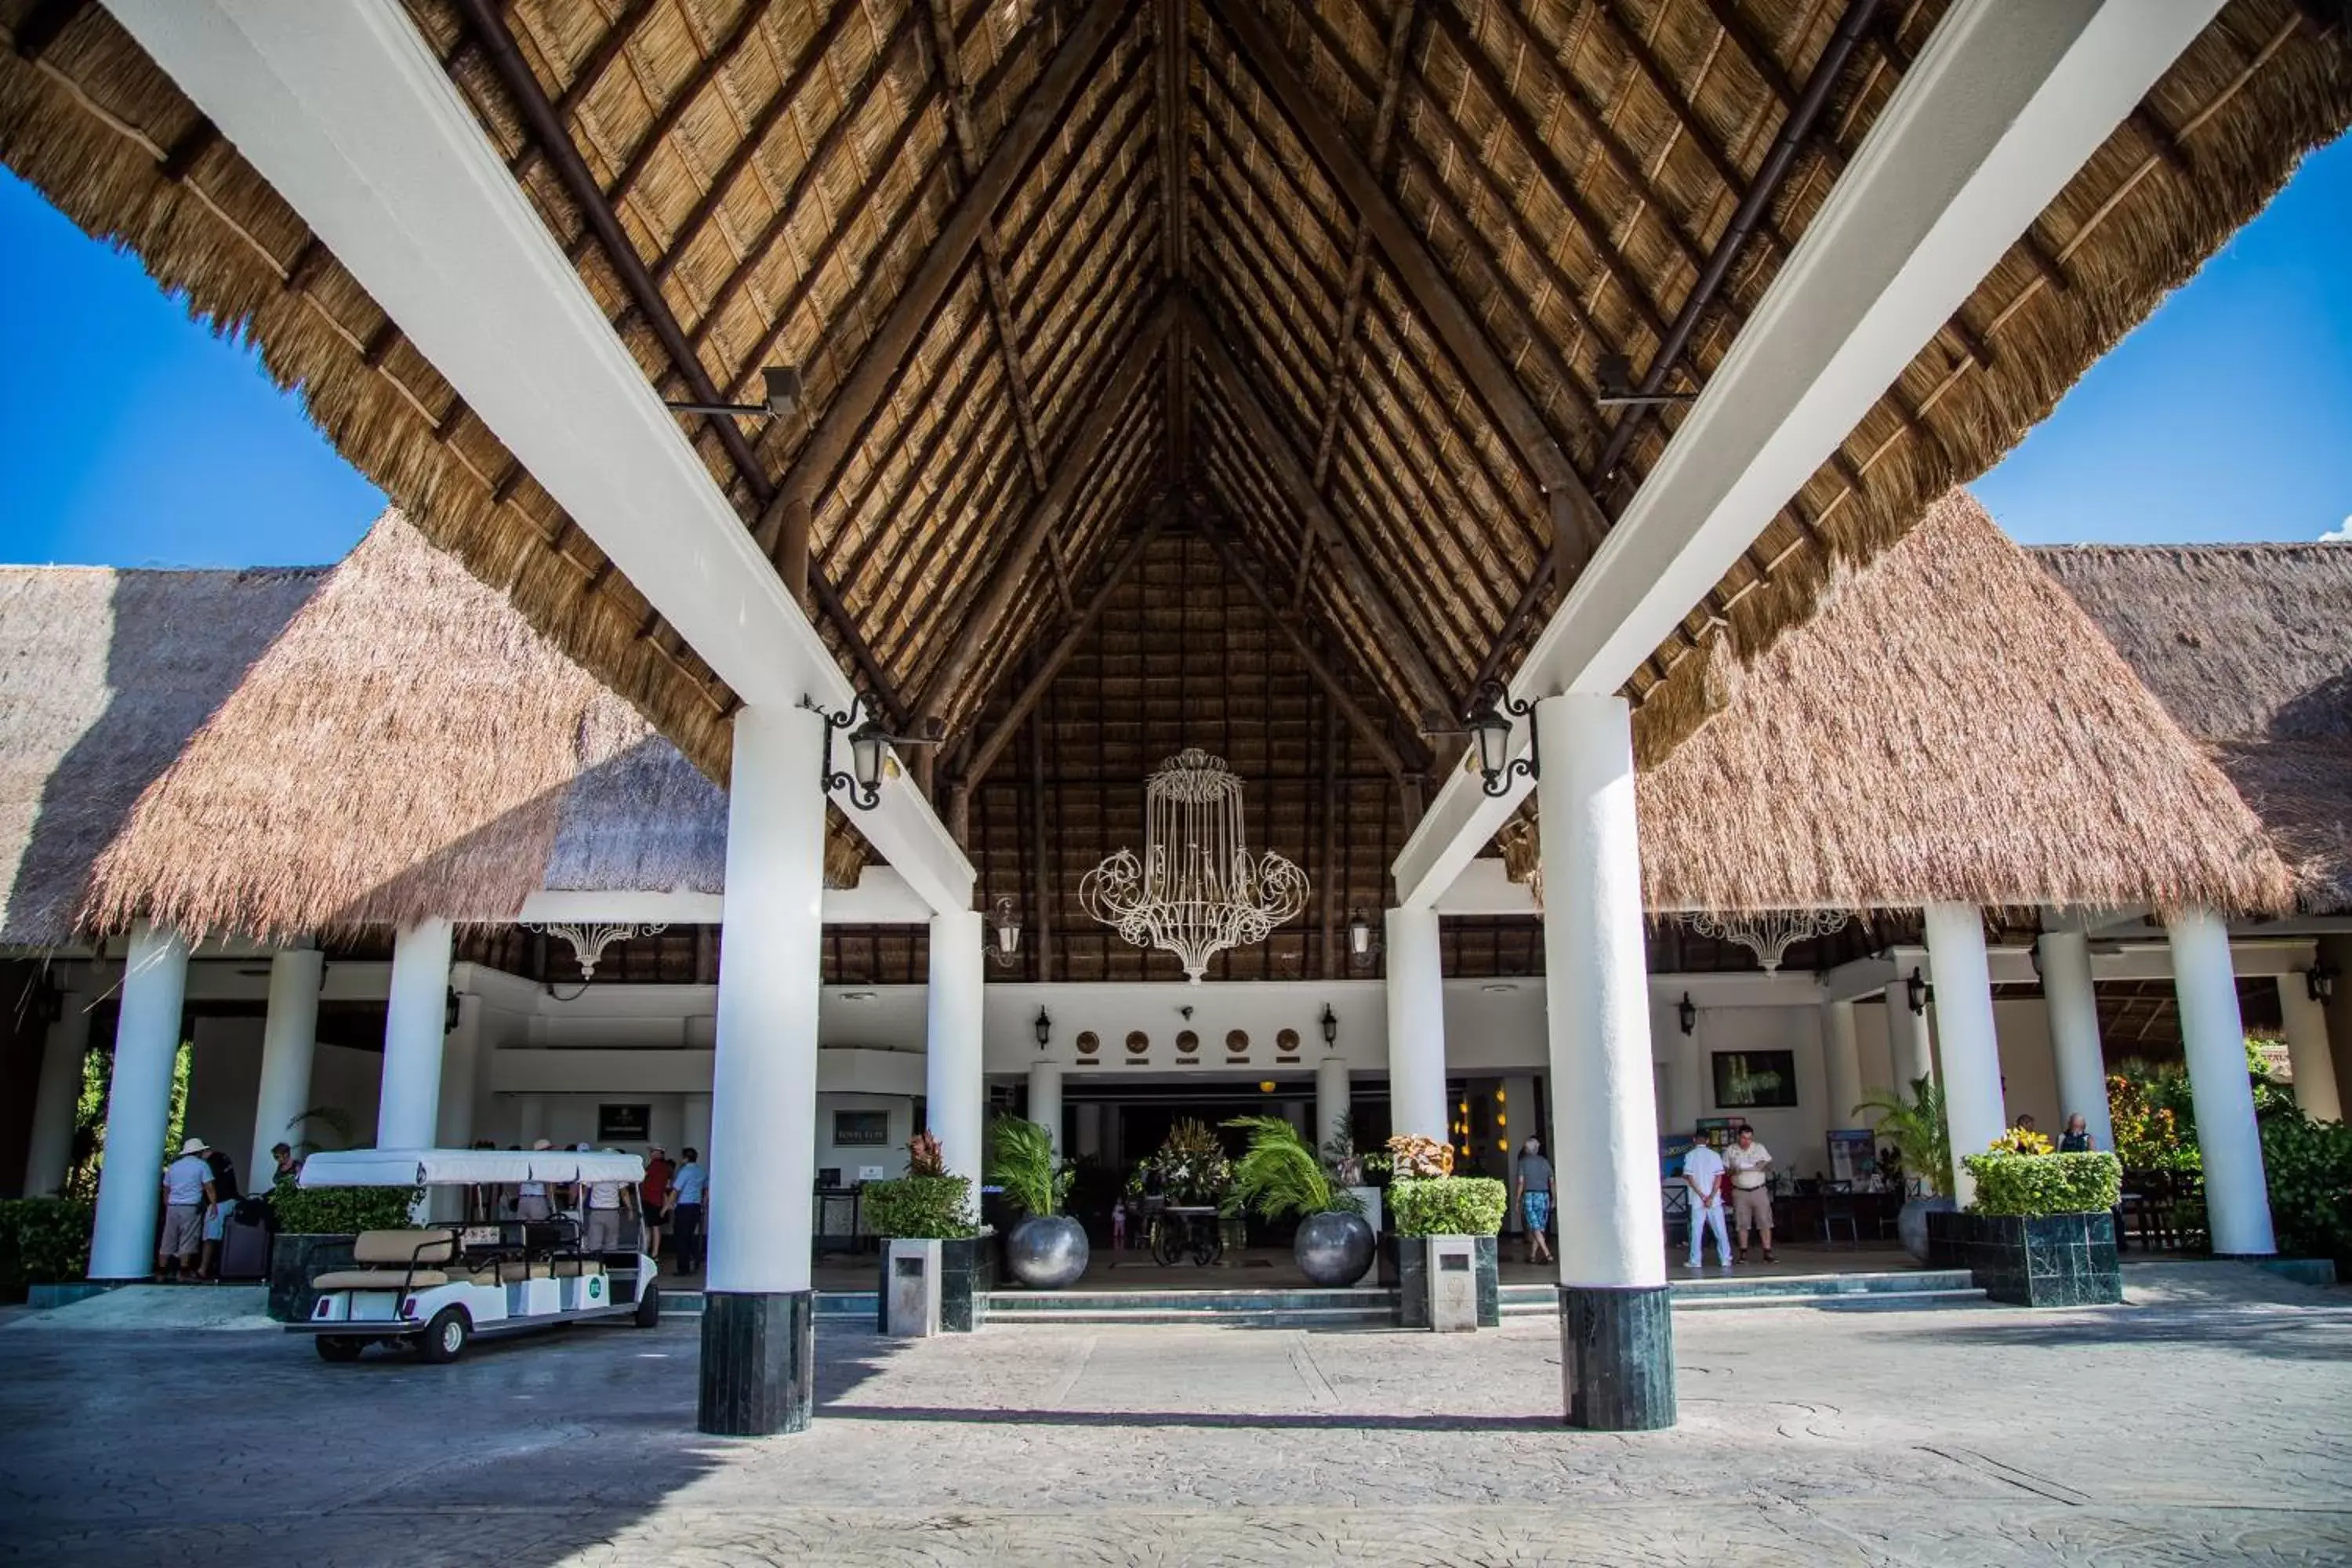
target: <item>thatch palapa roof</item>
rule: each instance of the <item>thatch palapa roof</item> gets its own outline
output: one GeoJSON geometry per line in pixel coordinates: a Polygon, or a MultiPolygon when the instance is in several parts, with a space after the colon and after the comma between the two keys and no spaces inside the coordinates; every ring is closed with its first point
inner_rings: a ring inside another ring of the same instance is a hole
{"type": "MultiPolygon", "coordinates": [[[[2212,907],[2233,912],[2277,912],[2291,901],[2290,879],[2256,816],[2074,603],[1961,491],[1933,507],[1920,527],[1877,562],[1842,579],[1816,620],[1783,637],[1739,682],[1726,710],[1638,784],[1645,901],[1653,910],[1913,908],[1938,899],[1990,906],[2212,907]]],[[[1514,873],[1525,877],[1534,865],[1534,834],[1520,832],[1510,847],[1514,873]]]]}
{"type": "Polygon", "coordinates": [[[2352,913],[2352,547],[2331,543],[2162,547],[2071,546],[2033,552],[2036,559],[2084,607],[2183,729],[2199,741],[2266,826],[2279,854],[2294,874],[2297,909],[2315,916],[2352,913]]]}
{"type": "MultiPolygon", "coordinates": [[[[1253,563],[1376,682],[1401,732],[1517,657],[1558,597],[1547,487],[1605,528],[1657,459],[1679,415],[1599,408],[1601,356],[1621,354],[1643,376],[1689,315],[1687,347],[1655,368],[1670,387],[1706,382],[1944,15],[1941,0],[1887,5],[1839,50],[1840,8],[1811,0],[1594,0],[1340,7],[1241,0],[877,0],[853,7],[770,0],[408,0],[408,13],[651,381],[672,397],[747,399],[770,364],[802,369],[803,413],[761,424],[698,416],[688,426],[716,481],[779,556],[803,510],[824,633],[890,710],[942,721],[954,750],[1024,647],[1058,636],[1102,569],[1170,492],[1212,500],[1253,563]],[[1693,290],[1818,67],[1828,102],[1711,299],[1693,290]]],[[[212,124],[94,2],[0,0],[0,154],[86,228],[126,244],[205,317],[250,335],[343,452],[545,636],[640,709],[711,778],[725,777],[732,699],[212,124]]],[[[2301,153],[2352,121],[2352,74],[2340,28],[2296,0],[2231,0],[1631,684],[1645,759],[1661,758],[1711,711],[1722,649],[1748,659],[1810,615],[1833,573],[1883,552],[1948,488],[1989,466],[2100,354],[2277,190],[2301,153]]]]}

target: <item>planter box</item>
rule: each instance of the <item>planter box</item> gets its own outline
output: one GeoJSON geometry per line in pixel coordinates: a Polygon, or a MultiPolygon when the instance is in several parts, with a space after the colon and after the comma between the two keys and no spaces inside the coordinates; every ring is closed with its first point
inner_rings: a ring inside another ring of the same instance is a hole
{"type": "Polygon", "coordinates": [[[1492,1236],[1439,1238],[1387,1237],[1381,1238],[1382,1282],[1393,1281],[1397,1289],[1397,1323],[1402,1328],[1429,1330],[1435,1328],[1432,1311],[1430,1256],[1432,1240],[1470,1245],[1475,1304],[1475,1327],[1499,1327],[1498,1237],[1492,1236]]]}
{"type": "Polygon", "coordinates": [[[2032,1307],[2065,1307],[2119,1303],[2123,1300],[2113,1217],[2109,1213],[2023,1216],[1933,1212],[1927,1215],[1930,1267],[1968,1268],[1975,1284],[1995,1301],[2032,1307]]]}
{"type": "Polygon", "coordinates": [[[315,1275],[332,1269],[353,1267],[355,1235],[295,1235],[276,1236],[272,1247],[268,1300],[268,1317],[278,1322],[308,1321],[319,1295],[309,1283],[315,1275]]]}

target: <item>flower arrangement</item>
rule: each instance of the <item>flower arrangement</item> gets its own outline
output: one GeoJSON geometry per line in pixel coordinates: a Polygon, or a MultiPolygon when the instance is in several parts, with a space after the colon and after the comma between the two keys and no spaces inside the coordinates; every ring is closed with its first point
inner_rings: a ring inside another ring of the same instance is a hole
{"type": "Polygon", "coordinates": [[[1426,1136],[1401,1134],[1389,1139],[1386,1146],[1391,1157],[1394,1175],[1399,1179],[1434,1179],[1451,1176],[1454,1168],[1454,1150],[1447,1143],[1426,1136]]]}
{"type": "Polygon", "coordinates": [[[1144,1193],[1151,1177],[1156,1176],[1160,1192],[1169,1203],[1181,1206],[1219,1206],[1234,1183],[1234,1167],[1213,1131],[1201,1121],[1187,1118],[1177,1121],[1159,1151],[1139,1166],[1129,1184],[1130,1193],[1144,1193]]]}

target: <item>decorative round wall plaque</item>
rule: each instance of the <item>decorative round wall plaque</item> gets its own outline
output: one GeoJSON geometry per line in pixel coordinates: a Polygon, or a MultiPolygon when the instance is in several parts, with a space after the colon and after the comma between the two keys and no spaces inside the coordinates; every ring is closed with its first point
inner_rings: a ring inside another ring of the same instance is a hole
{"type": "Polygon", "coordinates": [[[1225,1037],[1225,1044],[1228,1050],[1235,1053],[1246,1051],[1250,1043],[1249,1037],[1245,1030],[1236,1028],[1230,1031],[1225,1037]]]}
{"type": "Polygon", "coordinates": [[[1200,1037],[1194,1030],[1185,1029],[1177,1036],[1175,1043],[1179,1052],[1189,1055],[1198,1051],[1200,1045],[1200,1037]]]}
{"type": "Polygon", "coordinates": [[[1092,1056],[1097,1053],[1100,1047],[1100,1039],[1096,1032],[1090,1030],[1082,1032],[1076,1037],[1076,1045],[1079,1055],[1092,1056]]]}
{"type": "Polygon", "coordinates": [[[1277,1032],[1276,1043],[1278,1050],[1287,1053],[1297,1051],[1300,1042],[1300,1037],[1297,1031],[1292,1028],[1286,1027],[1277,1032]]]}
{"type": "Polygon", "coordinates": [[[1150,1043],[1148,1035],[1141,1030],[1129,1032],[1125,1041],[1126,1048],[1130,1055],[1140,1056],[1147,1052],[1150,1043]]]}

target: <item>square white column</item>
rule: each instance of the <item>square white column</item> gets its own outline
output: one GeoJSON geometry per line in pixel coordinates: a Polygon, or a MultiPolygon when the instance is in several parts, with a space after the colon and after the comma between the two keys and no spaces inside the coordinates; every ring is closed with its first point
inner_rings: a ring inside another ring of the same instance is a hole
{"type": "Polygon", "coordinates": [[[940,1140],[947,1171],[971,1178],[975,1202],[981,1184],[985,1089],[982,1067],[984,921],[977,910],[935,915],[929,923],[927,1008],[926,1111],[929,1131],[940,1140]]]}
{"type": "Polygon", "coordinates": [[[1385,981],[1389,1045],[1391,1125],[1394,1134],[1423,1136],[1453,1143],[1446,1092],[1443,983],[1438,915],[1434,910],[1390,909],[1385,915],[1385,981]]]}

